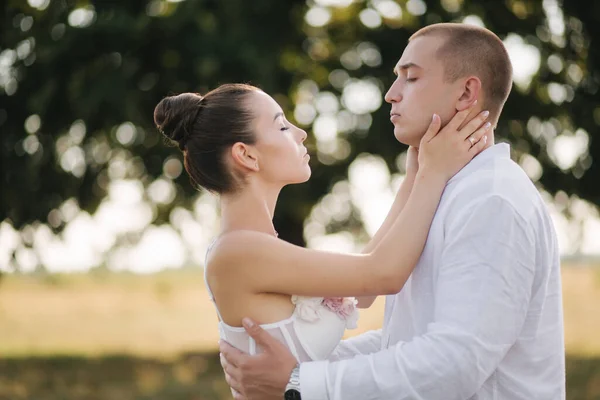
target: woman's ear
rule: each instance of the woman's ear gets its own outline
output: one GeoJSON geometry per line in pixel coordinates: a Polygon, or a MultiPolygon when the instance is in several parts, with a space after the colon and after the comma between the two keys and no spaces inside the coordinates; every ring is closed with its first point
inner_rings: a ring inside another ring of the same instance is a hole
{"type": "Polygon", "coordinates": [[[241,142],[237,142],[232,146],[231,150],[231,154],[233,162],[233,166],[235,167],[257,172],[259,169],[258,163],[258,159],[255,153],[255,149],[241,142]]]}
{"type": "Polygon", "coordinates": [[[479,78],[475,76],[469,76],[464,82],[462,88],[462,92],[459,97],[456,103],[456,107],[457,111],[462,111],[466,109],[472,105],[476,100],[478,100],[481,94],[481,82],[479,78]]]}

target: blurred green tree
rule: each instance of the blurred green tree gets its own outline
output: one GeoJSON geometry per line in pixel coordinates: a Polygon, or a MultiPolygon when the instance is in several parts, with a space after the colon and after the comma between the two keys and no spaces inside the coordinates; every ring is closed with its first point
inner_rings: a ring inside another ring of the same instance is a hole
{"type": "MultiPolygon", "coordinates": [[[[165,145],[152,123],[152,109],[163,96],[184,91],[204,92],[224,82],[250,82],[276,97],[290,118],[309,130],[309,146],[315,154],[311,182],[283,190],[275,221],[281,237],[295,243],[303,243],[303,224],[313,205],[339,181],[347,178],[349,164],[360,153],[380,154],[393,172],[402,168],[398,156],[406,149],[393,138],[387,106],[379,101],[394,78],[391,72],[412,32],[432,22],[472,20],[481,23],[524,52],[515,55],[532,73],[516,82],[496,134],[512,143],[515,157],[537,183],[551,194],[563,191],[600,205],[600,163],[592,163],[593,156],[600,157],[600,141],[593,136],[600,124],[600,2],[573,0],[561,4],[556,0],[370,0],[264,0],[192,1],[139,0],[126,2],[45,0],[7,1],[0,11],[0,132],[0,221],[8,219],[17,229],[38,220],[59,231],[65,224],[51,212],[73,197],[82,209],[93,212],[105,195],[109,180],[125,178],[139,179],[146,187],[161,175],[171,176],[177,188],[177,196],[167,204],[156,204],[155,224],[166,222],[174,205],[189,205],[193,190],[185,175],[169,174],[168,157],[181,157],[176,150],[165,145]],[[336,128],[333,137],[310,134],[323,120],[336,128]],[[350,100],[358,92],[371,102],[350,100]],[[566,149],[567,157],[559,155],[558,148],[566,149]]],[[[338,225],[360,233],[361,219],[356,211],[338,225]]]]}

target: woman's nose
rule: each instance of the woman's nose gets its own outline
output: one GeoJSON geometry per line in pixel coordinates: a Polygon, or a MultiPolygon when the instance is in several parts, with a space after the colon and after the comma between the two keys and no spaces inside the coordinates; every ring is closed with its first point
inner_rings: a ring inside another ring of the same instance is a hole
{"type": "Polygon", "coordinates": [[[307,136],[307,135],[306,131],[305,131],[301,129],[300,130],[301,135],[300,138],[300,143],[302,143],[306,140],[307,136]]]}

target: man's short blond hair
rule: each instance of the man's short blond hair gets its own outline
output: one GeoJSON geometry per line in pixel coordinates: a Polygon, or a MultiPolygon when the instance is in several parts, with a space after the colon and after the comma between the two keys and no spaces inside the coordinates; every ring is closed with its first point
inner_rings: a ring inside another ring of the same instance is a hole
{"type": "Polygon", "coordinates": [[[512,67],[508,53],[503,43],[497,35],[487,29],[471,25],[456,23],[440,23],[427,26],[419,30],[410,37],[409,41],[418,37],[436,35],[446,40],[438,50],[435,56],[444,63],[444,76],[447,81],[452,82],[471,75],[476,76],[481,80],[484,97],[479,100],[480,104],[490,111],[490,120],[497,121],[510,92],[512,85],[512,67]]]}

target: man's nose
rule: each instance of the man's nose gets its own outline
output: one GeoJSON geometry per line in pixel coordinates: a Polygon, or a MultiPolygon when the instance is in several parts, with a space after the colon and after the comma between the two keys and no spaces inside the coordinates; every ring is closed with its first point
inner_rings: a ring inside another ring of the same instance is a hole
{"type": "Polygon", "coordinates": [[[384,97],[384,98],[387,103],[394,103],[399,102],[402,98],[400,87],[400,86],[396,80],[391,86],[384,97]]]}

